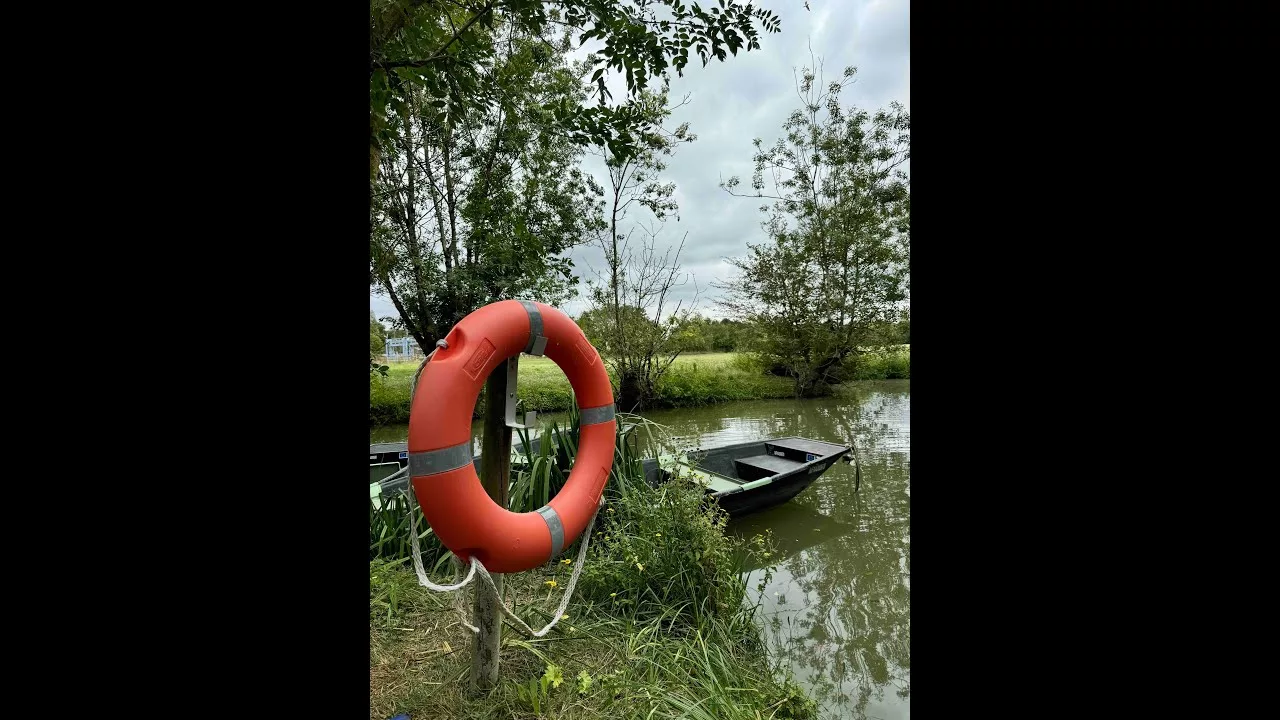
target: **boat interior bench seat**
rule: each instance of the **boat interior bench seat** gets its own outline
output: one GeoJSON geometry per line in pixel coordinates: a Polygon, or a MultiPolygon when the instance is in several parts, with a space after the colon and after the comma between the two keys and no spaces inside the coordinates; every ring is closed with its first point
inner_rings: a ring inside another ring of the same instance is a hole
{"type": "Polygon", "coordinates": [[[802,462],[774,455],[764,454],[734,460],[735,470],[744,483],[762,479],[793,470],[804,465],[802,462]]]}

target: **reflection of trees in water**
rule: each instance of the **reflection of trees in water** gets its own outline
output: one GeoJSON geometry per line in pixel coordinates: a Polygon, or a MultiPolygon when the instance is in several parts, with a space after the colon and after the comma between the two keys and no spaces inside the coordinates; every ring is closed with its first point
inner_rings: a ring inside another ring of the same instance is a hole
{"type": "Polygon", "coordinates": [[[802,591],[804,607],[785,623],[776,614],[766,629],[778,654],[806,678],[811,694],[829,711],[841,716],[866,717],[869,702],[886,700],[886,692],[907,700],[910,690],[909,395],[879,391],[846,405],[826,405],[804,415],[794,433],[822,439],[853,439],[858,445],[863,465],[863,491],[854,495],[851,468],[816,484],[795,500],[855,529],[807,549],[782,561],[781,568],[792,577],[791,588],[802,591]]]}
{"type": "Polygon", "coordinates": [[[890,381],[879,383],[859,383],[844,391],[844,397],[801,400],[773,400],[727,403],[694,408],[645,412],[646,417],[669,428],[677,444],[691,448],[702,447],[707,448],[777,436],[795,435],[834,442],[853,439],[858,441],[860,451],[863,443],[887,439],[892,429],[887,423],[889,418],[905,413],[908,421],[907,427],[899,427],[896,432],[906,432],[905,438],[897,439],[899,445],[909,441],[909,381],[890,381]]]}
{"type": "Polygon", "coordinates": [[[738,403],[648,414],[655,421],[668,425],[684,447],[710,447],[787,435],[855,444],[862,462],[863,481],[860,493],[854,493],[854,468],[838,463],[787,505],[733,522],[735,531],[749,536],[767,527],[773,529],[781,552],[780,572],[774,578],[775,588],[791,576],[787,601],[771,608],[777,598],[765,599],[765,628],[778,659],[794,668],[829,715],[839,717],[888,716],[891,709],[867,711],[872,702],[894,704],[908,701],[910,688],[910,410],[908,381],[858,384],[843,397],[799,401],[785,400],[738,403]]]}
{"type": "Polygon", "coordinates": [[[793,434],[792,430],[796,417],[804,411],[802,402],[784,401],[758,401],[747,403],[731,403],[695,408],[647,413],[647,417],[661,424],[668,424],[675,444],[683,449],[708,448],[793,434]]]}
{"type": "MultiPolygon", "coordinates": [[[[784,633],[784,627],[775,627],[775,647],[796,669],[807,669],[813,693],[822,704],[863,715],[870,699],[883,700],[885,691],[892,689],[905,699],[910,687],[909,521],[905,511],[907,504],[901,463],[864,460],[864,478],[883,481],[895,475],[903,480],[888,486],[863,485],[868,494],[863,503],[861,530],[817,545],[785,561],[782,567],[792,576],[792,586],[803,592],[807,604],[794,621],[808,632],[784,633]]],[[[834,496],[848,493],[848,485],[823,488],[834,496]]],[[[836,504],[853,501],[848,498],[840,498],[836,504]]]]}
{"type": "Polygon", "coordinates": [[[798,502],[788,502],[779,506],[748,516],[731,520],[727,531],[747,540],[766,531],[771,532],[776,554],[766,559],[753,552],[745,555],[743,568],[749,571],[762,569],[767,565],[780,565],[787,559],[813,546],[856,530],[855,526],[841,523],[828,516],[798,502]]]}

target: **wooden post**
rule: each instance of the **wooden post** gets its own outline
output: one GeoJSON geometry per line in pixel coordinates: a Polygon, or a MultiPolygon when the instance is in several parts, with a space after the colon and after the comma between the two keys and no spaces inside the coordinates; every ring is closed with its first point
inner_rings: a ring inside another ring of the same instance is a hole
{"type": "MultiPolygon", "coordinates": [[[[489,496],[501,507],[507,507],[508,495],[512,431],[505,421],[506,395],[508,391],[507,363],[518,363],[518,356],[501,364],[491,373],[486,383],[487,398],[483,422],[481,473],[482,484],[489,496]]],[[[475,586],[475,599],[473,624],[480,629],[474,638],[471,671],[472,686],[478,690],[488,690],[498,683],[502,617],[498,604],[501,600],[495,597],[484,582],[477,582],[475,586]]],[[[491,574],[500,595],[503,588],[503,575],[496,573],[491,574]]]]}

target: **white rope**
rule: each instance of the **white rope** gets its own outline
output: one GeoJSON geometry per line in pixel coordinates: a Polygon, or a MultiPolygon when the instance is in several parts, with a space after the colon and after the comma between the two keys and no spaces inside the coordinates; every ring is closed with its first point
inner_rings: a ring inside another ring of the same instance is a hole
{"type": "MultiPolygon", "coordinates": [[[[416,527],[416,511],[418,506],[414,489],[411,483],[405,490],[409,500],[409,513],[411,536],[411,551],[414,568],[420,585],[436,592],[452,592],[464,588],[474,580],[477,564],[472,563],[466,577],[460,582],[453,585],[438,585],[430,580],[422,563],[419,537],[416,527]]],[[[468,622],[466,612],[461,601],[462,595],[455,595],[453,604],[460,617],[462,624],[474,633],[478,633],[479,629],[468,622]]],[[[436,351],[434,349],[424,357],[411,380],[411,404],[416,395],[416,386],[421,373],[436,351]]],[[[437,348],[448,348],[448,343],[443,339],[436,341],[437,348]]],[[[410,470],[407,466],[390,477],[395,477],[410,470]]]]}
{"type": "MultiPolygon", "coordinates": [[[[462,589],[472,582],[476,574],[477,564],[474,558],[466,577],[460,582],[453,585],[438,585],[430,580],[422,563],[416,527],[416,511],[417,507],[416,494],[412,486],[405,489],[409,499],[409,510],[411,537],[411,550],[414,568],[420,585],[436,592],[451,592],[462,589]]],[[[478,633],[479,629],[468,622],[466,610],[462,602],[462,594],[454,596],[454,608],[458,613],[462,624],[474,633],[478,633]]]]}
{"type": "MultiPolygon", "coordinates": [[[[415,493],[410,487],[407,491],[410,501],[411,552],[415,571],[420,585],[437,592],[452,592],[464,588],[474,580],[477,569],[497,601],[503,615],[520,629],[534,637],[543,637],[563,618],[582,571],[595,521],[604,503],[603,493],[584,533],[575,566],[553,619],[540,630],[534,631],[508,607],[503,602],[490,573],[476,556],[470,557],[470,567],[465,579],[453,585],[439,585],[430,580],[422,563],[416,527],[415,511],[417,507],[415,493]]],[[[478,633],[479,629],[468,622],[465,609],[459,601],[454,604],[462,619],[462,624],[474,633],[478,633]]],[[[458,595],[455,599],[460,600],[462,596],[458,595]]]]}
{"type": "MultiPolygon", "coordinates": [[[[477,569],[495,598],[504,616],[520,629],[534,637],[543,637],[564,617],[574,589],[582,571],[595,521],[604,503],[603,493],[584,533],[575,566],[553,619],[540,630],[534,631],[508,607],[503,602],[491,575],[480,560],[474,556],[470,557],[469,571],[462,581],[453,585],[439,585],[430,580],[422,563],[415,513],[418,506],[414,489],[411,484],[406,490],[409,500],[409,513],[411,536],[411,551],[414,568],[420,585],[436,592],[452,592],[464,588],[474,580],[477,569]]],[[[461,623],[473,633],[479,633],[479,628],[470,624],[465,610],[460,601],[462,596],[456,595],[454,604],[461,617],[461,623]]],[[[434,354],[435,349],[424,358],[413,377],[411,384],[411,405],[416,393],[417,382],[426,364],[434,354]]],[[[390,480],[409,470],[407,466],[382,481],[390,480]]],[[[447,349],[448,345],[444,340],[439,340],[436,345],[447,349]]]]}
{"type": "Polygon", "coordinates": [[[414,492],[411,486],[407,491],[410,501],[409,513],[410,517],[411,541],[411,549],[414,568],[420,584],[428,589],[438,592],[450,592],[461,589],[470,583],[474,578],[476,568],[473,564],[464,580],[454,585],[438,585],[430,580],[422,563],[416,527],[415,511],[417,506],[414,492]]]}
{"type": "MultiPolygon", "coordinates": [[[[573,591],[582,571],[591,533],[600,509],[604,504],[603,491],[600,501],[584,533],[583,540],[580,547],[576,564],[564,594],[552,620],[540,630],[534,631],[510,609],[502,601],[490,575],[482,563],[473,557],[473,568],[478,567],[482,576],[495,596],[504,616],[513,622],[517,627],[533,637],[542,637],[547,633],[564,617],[573,591]]],[[[478,632],[477,628],[472,632],[478,632]]]]}

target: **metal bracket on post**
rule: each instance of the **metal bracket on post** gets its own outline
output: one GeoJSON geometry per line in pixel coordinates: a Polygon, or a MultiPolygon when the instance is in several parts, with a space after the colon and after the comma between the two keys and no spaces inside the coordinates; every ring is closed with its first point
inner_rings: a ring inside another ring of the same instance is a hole
{"type": "MultiPolygon", "coordinates": [[[[505,403],[505,426],[515,429],[535,429],[537,413],[533,411],[526,412],[523,425],[516,421],[517,389],[519,355],[507,359],[507,383],[505,403]]],[[[543,356],[549,339],[543,335],[543,320],[536,304],[530,300],[519,300],[529,317],[530,329],[529,341],[523,351],[533,356],[543,356]]]]}
{"type": "Polygon", "coordinates": [[[525,413],[523,424],[516,421],[517,403],[517,383],[518,377],[519,355],[507,359],[507,393],[505,401],[505,425],[513,429],[534,429],[536,424],[537,411],[529,411],[525,413]]]}

